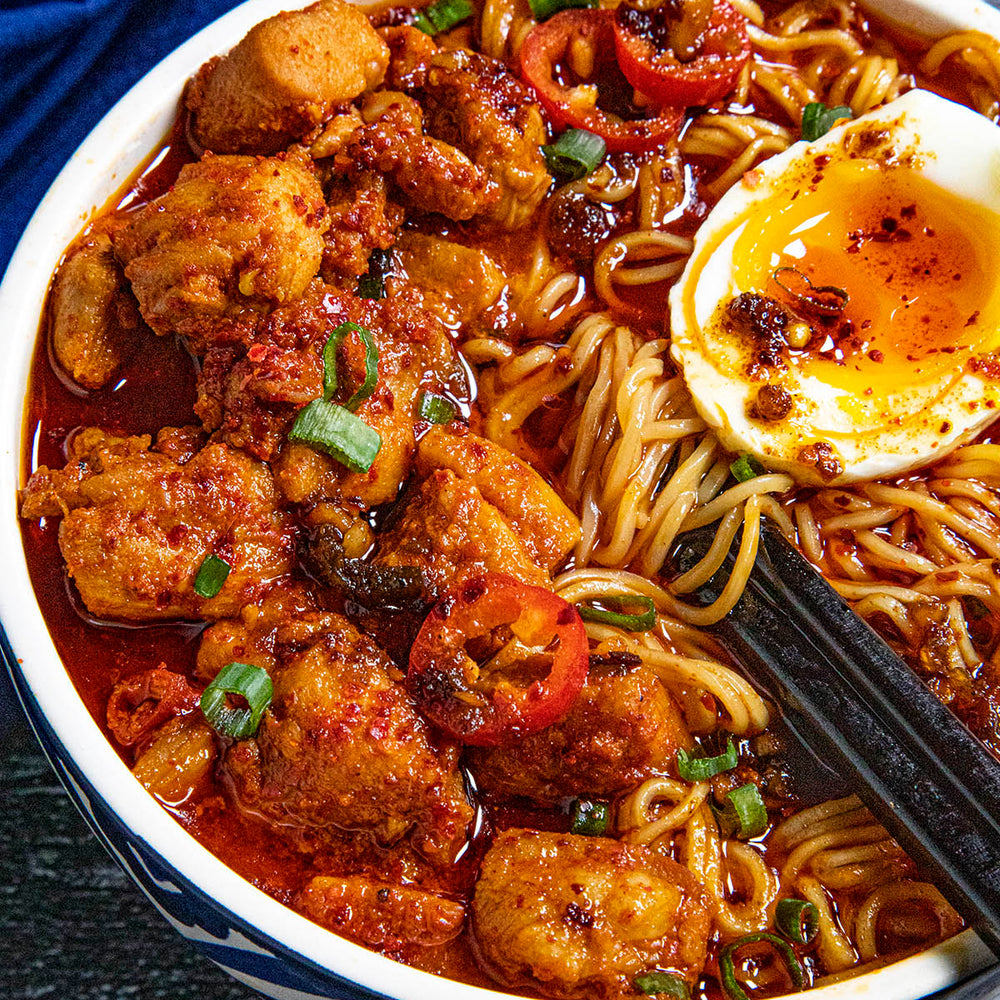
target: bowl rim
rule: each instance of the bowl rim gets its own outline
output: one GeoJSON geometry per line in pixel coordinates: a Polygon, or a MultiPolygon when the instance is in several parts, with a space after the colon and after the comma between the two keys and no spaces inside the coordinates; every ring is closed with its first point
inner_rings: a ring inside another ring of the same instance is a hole
{"type": "MultiPolygon", "coordinates": [[[[7,570],[0,580],[0,618],[9,665],[22,704],[35,703],[28,716],[49,758],[64,751],[122,824],[218,908],[267,939],[277,952],[396,1000],[500,1000],[510,994],[470,985],[403,965],[326,930],[253,886],[212,855],[140,786],[88,714],[60,660],[34,597],[22,546],[17,507],[24,446],[34,455],[37,443],[26,439],[25,395],[41,309],[51,275],[69,242],[168,134],[184,82],[210,57],[226,50],[262,18],[299,5],[293,0],[247,0],[193,36],[155,66],[113,106],[71,157],[38,206],[12,256],[0,289],[0,311],[9,330],[0,349],[0,410],[6,431],[0,452],[0,525],[0,560],[7,570]],[[39,733],[49,725],[57,743],[39,733]]],[[[814,1000],[856,1000],[876,993],[880,1000],[911,1000],[956,982],[994,960],[971,929],[924,952],[855,978],[809,991],[814,1000]]],[[[974,0],[862,0],[882,18],[913,25],[932,35],[950,27],[976,27],[1000,38],[1000,12],[974,0]]]]}

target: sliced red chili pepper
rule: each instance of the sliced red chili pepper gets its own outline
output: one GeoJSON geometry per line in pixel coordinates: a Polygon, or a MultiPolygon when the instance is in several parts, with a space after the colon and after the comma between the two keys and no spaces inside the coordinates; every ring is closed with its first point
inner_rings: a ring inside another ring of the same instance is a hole
{"type": "Polygon", "coordinates": [[[525,584],[504,574],[488,573],[471,580],[439,601],[431,610],[420,629],[410,653],[406,685],[423,713],[447,734],[463,742],[476,745],[499,745],[551,726],[565,716],[585,682],[588,669],[588,644],[584,624],[575,608],[547,589],[525,584]]]}
{"type": "Polygon", "coordinates": [[[522,77],[532,87],[553,123],[559,129],[571,127],[587,130],[602,137],[609,151],[643,151],[659,147],[678,131],[683,119],[683,111],[678,108],[638,108],[631,104],[633,88],[621,73],[614,55],[614,14],[611,10],[591,9],[568,9],[535,26],[522,43],[520,55],[522,77]],[[590,80],[578,78],[571,68],[571,49],[576,46],[585,47],[594,57],[594,73],[590,80]]]}
{"type": "Polygon", "coordinates": [[[200,694],[184,676],[162,666],[132,675],[115,684],[107,705],[107,724],[117,742],[123,746],[130,746],[142,740],[169,718],[192,711],[198,706],[200,694]]]}
{"type": "Polygon", "coordinates": [[[750,56],[750,45],[745,18],[723,0],[715,0],[708,27],[702,37],[699,51],[696,57],[686,62],[679,61],[669,46],[668,3],[649,10],[639,10],[625,4],[619,5],[614,16],[614,42],[621,71],[632,85],[655,102],[680,107],[709,105],[731,92],[750,56]]]}

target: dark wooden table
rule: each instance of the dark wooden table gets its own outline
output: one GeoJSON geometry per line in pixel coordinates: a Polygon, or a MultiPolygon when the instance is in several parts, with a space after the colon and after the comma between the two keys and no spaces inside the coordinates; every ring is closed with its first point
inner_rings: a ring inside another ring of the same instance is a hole
{"type": "Polygon", "coordinates": [[[105,852],[60,786],[14,701],[8,678],[0,666],[0,996],[5,1000],[257,1000],[260,995],[231,979],[183,940],[165,921],[105,852]]]}

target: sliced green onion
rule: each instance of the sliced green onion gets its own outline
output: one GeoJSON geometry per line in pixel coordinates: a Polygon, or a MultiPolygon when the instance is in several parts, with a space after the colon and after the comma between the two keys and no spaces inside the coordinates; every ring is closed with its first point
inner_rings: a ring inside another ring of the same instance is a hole
{"type": "Polygon", "coordinates": [[[797,990],[803,989],[804,977],[802,967],[792,948],[787,942],[775,935],[765,932],[759,932],[747,935],[727,945],[720,954],[718,961],[720,979],[723,989],[730,1000],[751,1000],[736,978],[734,955],[742,947],[759,942],[766,942],[772,945],[783,961],[793,986],[797,990]]]}
{"type": "Polygon", "coordinates": [[[792,941],[801,944],[809,944],[815,937],[819,929],[819,916],[817,907],[809,901],[789,898],[778,901],[775,912],[775,925],[779,932],[792,941]]]}
{"type": "Polygon", "coordinates": [[[330,400],[338,389],[337,363],[336,356],[341,344],[347,335],[352,331],[357,333],[365,348],[365,379],[361,387],[356,390],[345,405],[346,409],[353,411],[372,394],[377,383],[378,375],[378,350],[371,332],[355,323],[347,321],[343,323],[333,331],[323,349],[324,375],[324,400],[330,400]]]}
{"type": "Polygon", "coordinates": [[[540,21],[546,20],[555,14],[563,10],[577,8],[594,8],[598,6],[598,0],[529,0],[531,9],[535,20],[540,21]]]}
{"type": "Polygon", "coordinates": [[[200,703],[203,715],[216,732],[235,739],[246,739],[256,734],[263,713],[271,703],[273,691],[271,679],[265,670],[255,665],[232,662],[225,666],[203,692],[200,703]],[[241,695],[250,707],[244,708],[229,708],[226,703],[227,695],[241,695]]]}
{"type": "Polygon", "coordinates": [[[390,273],[390,267],[392,260],[392,254],[391,250],[375,247],[369,255],[367,273],[358,278],[358,296],[367,299],[381,299],[385,297],[385,279],[390,273]]]}
{"type": "Polygon", "coordinates": [[[322,399],[315,399],[300,410],[288,435],[290,441],[302,443],[328,454],[354,472],[363,473],[369,470],[381,447],[380,434],[358,417],[343,407],[322,399]]]}
{"type": "Polygon", "coordinates": [[[582,799],[577,799],[573,805],[571,827],[571,833],[587,836],[604,836],[607,832],[610,820],[609,805],[605,802],[582,799]]]}
{"type": "Polygon", "coordinates": [[[416,14],[413,22],[416,27],[428,34],[432,35],[449,30],[472,16],[473,8],[469,0],[439,0],[416,14]]]}
{"type": "Polygon", "coordinates": [[[622,594],[618,595],[601,595],[595,602],[605,607],[596,607],[594,602],[578,604],[577,609],[582,620],[611,625],[632,632],[647,631],[654,627],[656,620],[655,605],[649,597],[622,594]],[[629,613],[627,609],[643,608],[640,613],[629,613]]]}
{"type": "Polygon", "coordinates": [[[742,454],[730,464],[730,470],[735,479],[741,483],[746,482],[762,474],[766,471],[753,457],[747,454],[742,454]]]}
{"type": "Polygon", "coordinates": [[[579,129],[571,129],[561,134],[555,143],[541,146],[549,171],[560,179],[566,181],[578,180],[590,174],[604,158],[606,151],[606,143],[602,137],[588,131],[579,129]]]}
{"type": "Polygon", "coordinates": [[[231,571],[231,566],[224,560],[213,554],[208,554],[202,562],[196,575],[193,587],[196,594],[200,597],[208,599],[216,596],[220,591],[231,571]]]}
{"type": "Polygon", "coordinates": [[[663,995],[681,1000],[690,1000],[690,991],[685,980],[676,974],[661,970],[655,970],[636,976],[633,981],[633,985],[636,990],[647,995],[663,995]]]}
{"type": "Polygon", "coordinates": [[[360,298],[370,299],[375,300],[385,298],[384,276],[380,274],[369,274],[361,275],[358,280],[357,293],[360,298]]]}
{"type": "Polygon", "coordinates": [[[803,140],[814,141],[827,133],[839,119],[845,118],[849,119],[853,118],[852,108],[845,106],[827,107],[823,102],[814,102],[806,105],[803,110],[801,131],[803,140]]]}
{"type": "Polygon", "coordinates": [[[759,790],[755,784],[748,783],[726,794],[727,803],[724,817],[730,821],[735,820],[732,824],[735,834],[741,839],[750,839],[763,833],[767,827],[767,812],[759,790]]]}
{"type": "Polygon", "coordinates": [[[424,391],[421,396],[419,404],[419,415],[422,420],[437,424],[447,424],[455,418],[456,408],[453,403],[441,396],[424,391]]]}
{"type": "Polygon", "coordinates": [[[678,772],[683,779],[690,782],[705,780],[736,767],[738,763],[737,753],[732,738],[730,738],[725,752],[715,757],[703,757],[691,756],[683,748],[678,750],[677,759],[678,772]]]}

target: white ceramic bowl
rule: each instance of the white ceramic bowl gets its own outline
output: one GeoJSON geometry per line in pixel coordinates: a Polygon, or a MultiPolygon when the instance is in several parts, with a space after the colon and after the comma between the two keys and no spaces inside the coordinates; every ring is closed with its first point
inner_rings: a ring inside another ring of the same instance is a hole
{"type": "MultiPolygon", "coordinates": [[[[26,713],[57,774],[99,838],[168,921],[223,969],[264,994],[280,999],[390,997],[394,1000],[499,1000],[507,995],[454,982],[398,964],[326,931],[244,881],[196,842],[141,788],[92,721],[61,664],[33,595],[21,543],[16,499],[20,481],[24,398],[31,358],[49,279],[64,249],[97,207],[102,206],[170,130],[184,82],[211,56],[227,50],[261,19],[295,4],[294,0],[250,0],[203,30],[152,70],[109,112],[69,161],[39,206],[17,248],[0,291],[5,334],[0,350],[0,427],[5,427],[0,454],[0,616],[5,632],[0,642],[26,713]]],[[[992,961],[991,955],[970,930],[947,942],[885,969],[809,993],[810,1000],[913,1000],[960,980],[992,961]]],[[[974,27],[1000,37],[1000,14],[985,3],[958,0],[870,0],[879,13],[933,35],[957,27],[974,27]]]]}

